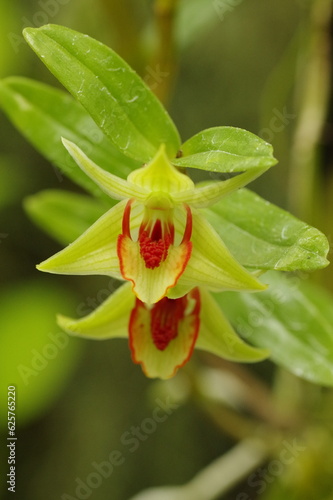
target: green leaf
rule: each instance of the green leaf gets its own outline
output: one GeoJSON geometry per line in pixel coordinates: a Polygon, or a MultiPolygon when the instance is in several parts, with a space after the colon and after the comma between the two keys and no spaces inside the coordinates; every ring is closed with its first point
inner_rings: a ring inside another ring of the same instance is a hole
{"type": "Polygon", "coordinates": [[[109,207],[87,196],[58,190],[45,190],[29,197],[24,200],[24,207],[28,214],[34,222],[48,234],[62,244],[67,245],[77,238],[101,216],[109,207]]]}
{"type": "Polygon", "coordinates": [[[238,128],[228,127],[216,127],[202,131],[191,138],[182,145],[181,149],[183,156],[172,162],[177,166],[193,168],[217,172],[242,172],[251,169],[267,169],[278,162],[273,156],[273,147],[252,133],[238,128]]]}
{"type": "Polygon", "coordinates": [[[86,109],[101,129],[123,153],[141,162],[147,162],[152,158],[161,144],[166,144],[167,153],[171,157],[176,155],[180,143],[178,133],[171,119],[159,101],[139,77],[114,51],[90,37],[67,28],[55,25],[47,25],[40,28],[28,28],[24,30],[24,36],[31,47],[49,69],[58,79],[86,109]]]}
{"type": "Polygon", "coordinates": [[[248,268],[269,270],[270,269],[290,271],[298,270],[311,271],[329,265],[326,257],[329,250],[329,244],[326,237],[318,230],[304,223],[285,211],[263,199],[249,190],[242,189],[231,194],[215,205],[204,211],[205,216],[221,237],[233,255],[244,266],[248,268]]]}
{"type": "Polygon", "coordinates": [[[139,163],[125,156],[111,144],[84,109],[67,93],[43,84],[24,78],[14,77],[0,81],[0,105],[16,127],[35,148],[70,178],[84,188],[97,195],[102,195],[101,191],[81,170],[67,152],[61,141],[61,136],[74,141],[101,167],[123,177],[128,175],[132,170],[139,167],[139,163]]]}
{"type": "Polygon", "coordinates": [[[248,341],[259,347],[270,350],[272,360],[298,376],[315,383],[324,385],[333,386],[333,297],[323,289],[312,284],[304,282],[304,278],[276,273],[269,273],[263,278],[270,286],[268,290],[258,294],[232,293],[214,294],[215,298],[237,331],[248,341]]]}
{"type": "MultiPolygon", "coordinates": [[[[75,369],[80,358],[82,346],[80,342],[70,338],[57,327],[55,321],[55,313],[59,310],[70,312],[71,308],[75,307],[75,300],[64,288],[60,288],[50,283],[42,285],[32,280],[9,288],[1,293],[0,300],[0,309],[2,329],[0,340],[0,348],[2,355],[2,359],[0,367],[0,378],[3,384],[3,388],[12,385],[16,386],[17,406],[17,416],[21,425],[44,414],[55,402],[67,384],[75,369]]],[[[3,389],[0,393],[0,408],[3,415],[7,409],[7,392],[3,389]]]]}

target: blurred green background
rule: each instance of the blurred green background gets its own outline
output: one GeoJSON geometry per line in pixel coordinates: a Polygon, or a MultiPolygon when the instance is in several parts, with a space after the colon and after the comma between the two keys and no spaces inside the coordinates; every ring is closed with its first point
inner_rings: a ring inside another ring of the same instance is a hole
{"type": "MultiPolygon", "coordinates": [[[[0,113],[0,228],[1,296],[0,303],[1,335],[0,340],[1,424],[6,438],[7,385],[17,386],[17,497],[21,500],[61,500],[64,494],[75,496],[78,479],[84,481],[114,450],[118,450],[124,460],[84,498],[125,500],[144,488],[166,484],[181,484],[188,481],[202,468],[229,449],[243,433],[242,420],[231,425],[232,417],[223,407],[211,408],[196,387],[199,375],[192,375],[197,364],[199,374],[201,363],[231,372],[236,379],[249,374],[249,388],[255,397],[273,383],[274,367],[269,361],[245,370],[196,354],[186,370],[167,383],[147,380],[139,367],[132,364],[126,342],[119,340],[97,342],[68,338],[59,331],[54,319],[57,312],[77,316],[87,313],[103,301],[115,286],[108,278],[52,276],[36,272],[35,265],[61,248],[30,222],[22,206],[22,199],[45,188],[79,190],[35,152],[16,131],[4,115],[0,113]],[[166,402],[170,398],[179,405],[153,430],[147,423],[156,407],[166,402]],[[133,440],[133,426],[141,427],[141,435],[133,440]]],[[[174,47],[164,62],[159,53],[159,26],[153,1],[143,0],[14,0],[0,0],[0,78],[16,74],[59,85],[24,42],[21,32],[24,27],[52,23],[62,24],[95,37],[120,53],[157,91],[168,92],[167,106],[184,140],[202,129],[219,125],[229,125],[248,129],[272,143],[280,163],[251,187],[272,202],[286,208],[331,236],[333,207],[332,142],[332,92],[330,82],[330,68],[332,44],[332,3],[326,0],[179,0],[173,27],[174,47]],[[163,89],[163,63],[176,76],[167,89],[163,89]],[[310,125],[307,117],[312,109],[310,125]]],[[[333,499],[328,460],[332,465],[332,398],[329,390],[322,391],[281,372],[274,383],[278,385],[286,380],[291,392],[287,400],[298,412],[299,419],[306,422],[308,446],[300,460],[267,482],[263,492],[246,481],[222,498],[244,500],[259,498],[270,500],[282,498],[324,500],[333,499]],[[308,397],[306,404],[300,395],[306,393],[308,397]],[[308,486],[316,482],[318,490],[308,486]]],[[[7,448],[0,449],[1,482],[0,493],[2,499],[12,498],[4,479],[7,469],[7,448]]],[[[249,407],[240,409],[253,417],[257,429],[266,428],[265,415],[249,407]]],[[[316,279],[332,289],[332,270],[316,273],[316,279]]]]}

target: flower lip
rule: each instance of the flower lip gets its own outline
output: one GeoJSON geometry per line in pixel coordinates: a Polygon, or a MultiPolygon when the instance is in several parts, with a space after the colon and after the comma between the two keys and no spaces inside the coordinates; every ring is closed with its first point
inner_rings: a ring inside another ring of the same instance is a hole
{"type": "Polygon", "coordinates": [[[123,213],[122,234],[118,235],[117,246],[117,253],[119,261],[121,274],[124,279],[133,282],[133,291],[140,300],[148,304],[156,303],[166,295],[169,289],[175,286],[178,280],[185,270],[192,252],[191,236],[192,232],[192,214],[190,208],[184,205],[183,209],[186,214],[186,220],[182,234],[177,234],[177,240],[181,235],[183,239],[175,244],[176,231],[174,224],[174,209],[168,210],[149,209],[145,207],[138,233],[131,235],[131,207],[133,200],[129,200],[123,213]]]}
{"type": "Polygon", "coordinates": [[[158,377],[165,379],[172,377],[191,357],[199,332],[200,324],[201,306],[200,291],[195,288],[185,296],[175,299],[164,298],[151,307],[137,299],[135,305],[130,314],[129,327],[129,344],[133,361],[141,365],[145,374],[150,377],[158,377]]]}

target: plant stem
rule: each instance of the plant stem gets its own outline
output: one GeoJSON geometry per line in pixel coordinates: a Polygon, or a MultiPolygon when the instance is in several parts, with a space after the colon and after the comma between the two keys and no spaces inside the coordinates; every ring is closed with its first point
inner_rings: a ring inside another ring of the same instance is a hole
{"type": "Polygon", "coordinates": [[[164,103],[169,99],[170,95],[177,71],[176,53],[174,39],[174,24],[178,0],[155,0],[154,6],[155,22],[158,39],[158,47],[152,62],[152,69],[162,76],[158,80],[151,83],[151,88],[160,100],[164,103]]]}
{"type": "Polygon", "coordinates": [[[244,479],[255,469],[265,461],[267,457],[267,448],[264,442],[253,438],[248,438],[239,443],[232,449],[225,454],[214,461],[201,471],[190,481],[187,484],[179,486],[167,486],[145,490],[134,497],[130,500],[215,500],[228,491],[244,479]]]}
{"type": "Polygon", "coordinates": [[[115,37],[116,50],[131,66],[138,70],[141,69],[141,46],[139,42],[140,38],[140,28],[135,17],[132,0],[123,0],[120,2],[113,0],[100,0],[102,5],[109,20],[109,24],[115,37]]]}
{"type": "Polygon", "coordinates": [[[314,224],[320,219],[319,205],[322,200],[319,189],[317,152],[322,133],[327,111],[329,94],[331,73],[329,51],[329,33],[332,14],[332,0],[317,0],[312,3],[307,37],[309,37],[305,52],[301,58],[305,62],[300,72],[296,87],[299,98],[298,110],[298,121],[296,127],[293,147],[291,157],[291,170],[289,190],[289,202],[291,210],[308,222],[314,224]]]}
{"type": "Polygon", "coordinates": [[[204,469],[183,488],[184,499],[211,500],[218,498],[240,482],[253,470],[266,460],[267,454],[267,450],[265,444],[261,441],[252,438],[248,438],[239,443],[232,449],[224,455],[213,462],[204,469]]]}

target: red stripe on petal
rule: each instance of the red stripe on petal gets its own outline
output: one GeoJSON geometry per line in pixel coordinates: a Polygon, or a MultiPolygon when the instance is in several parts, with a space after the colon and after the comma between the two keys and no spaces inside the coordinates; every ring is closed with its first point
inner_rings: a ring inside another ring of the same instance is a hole
{"type": "Polygon", "coordinates": [[[181,243],[186,243],[190,241],[192,234],[192,213],[190,207],[186,204],[184,204],[187,214],[186,224],[184,233],[183,238],[181,243]]]}
{"type": "Polygon", "coordinates": [[[125,208],[124,210],[122,222],[122,234],[126,236],[131,237],[130,230],[130,220],[131,210],[131,206],[134,200],[132,199],[130,199],[127,203],[125,208]]]}

